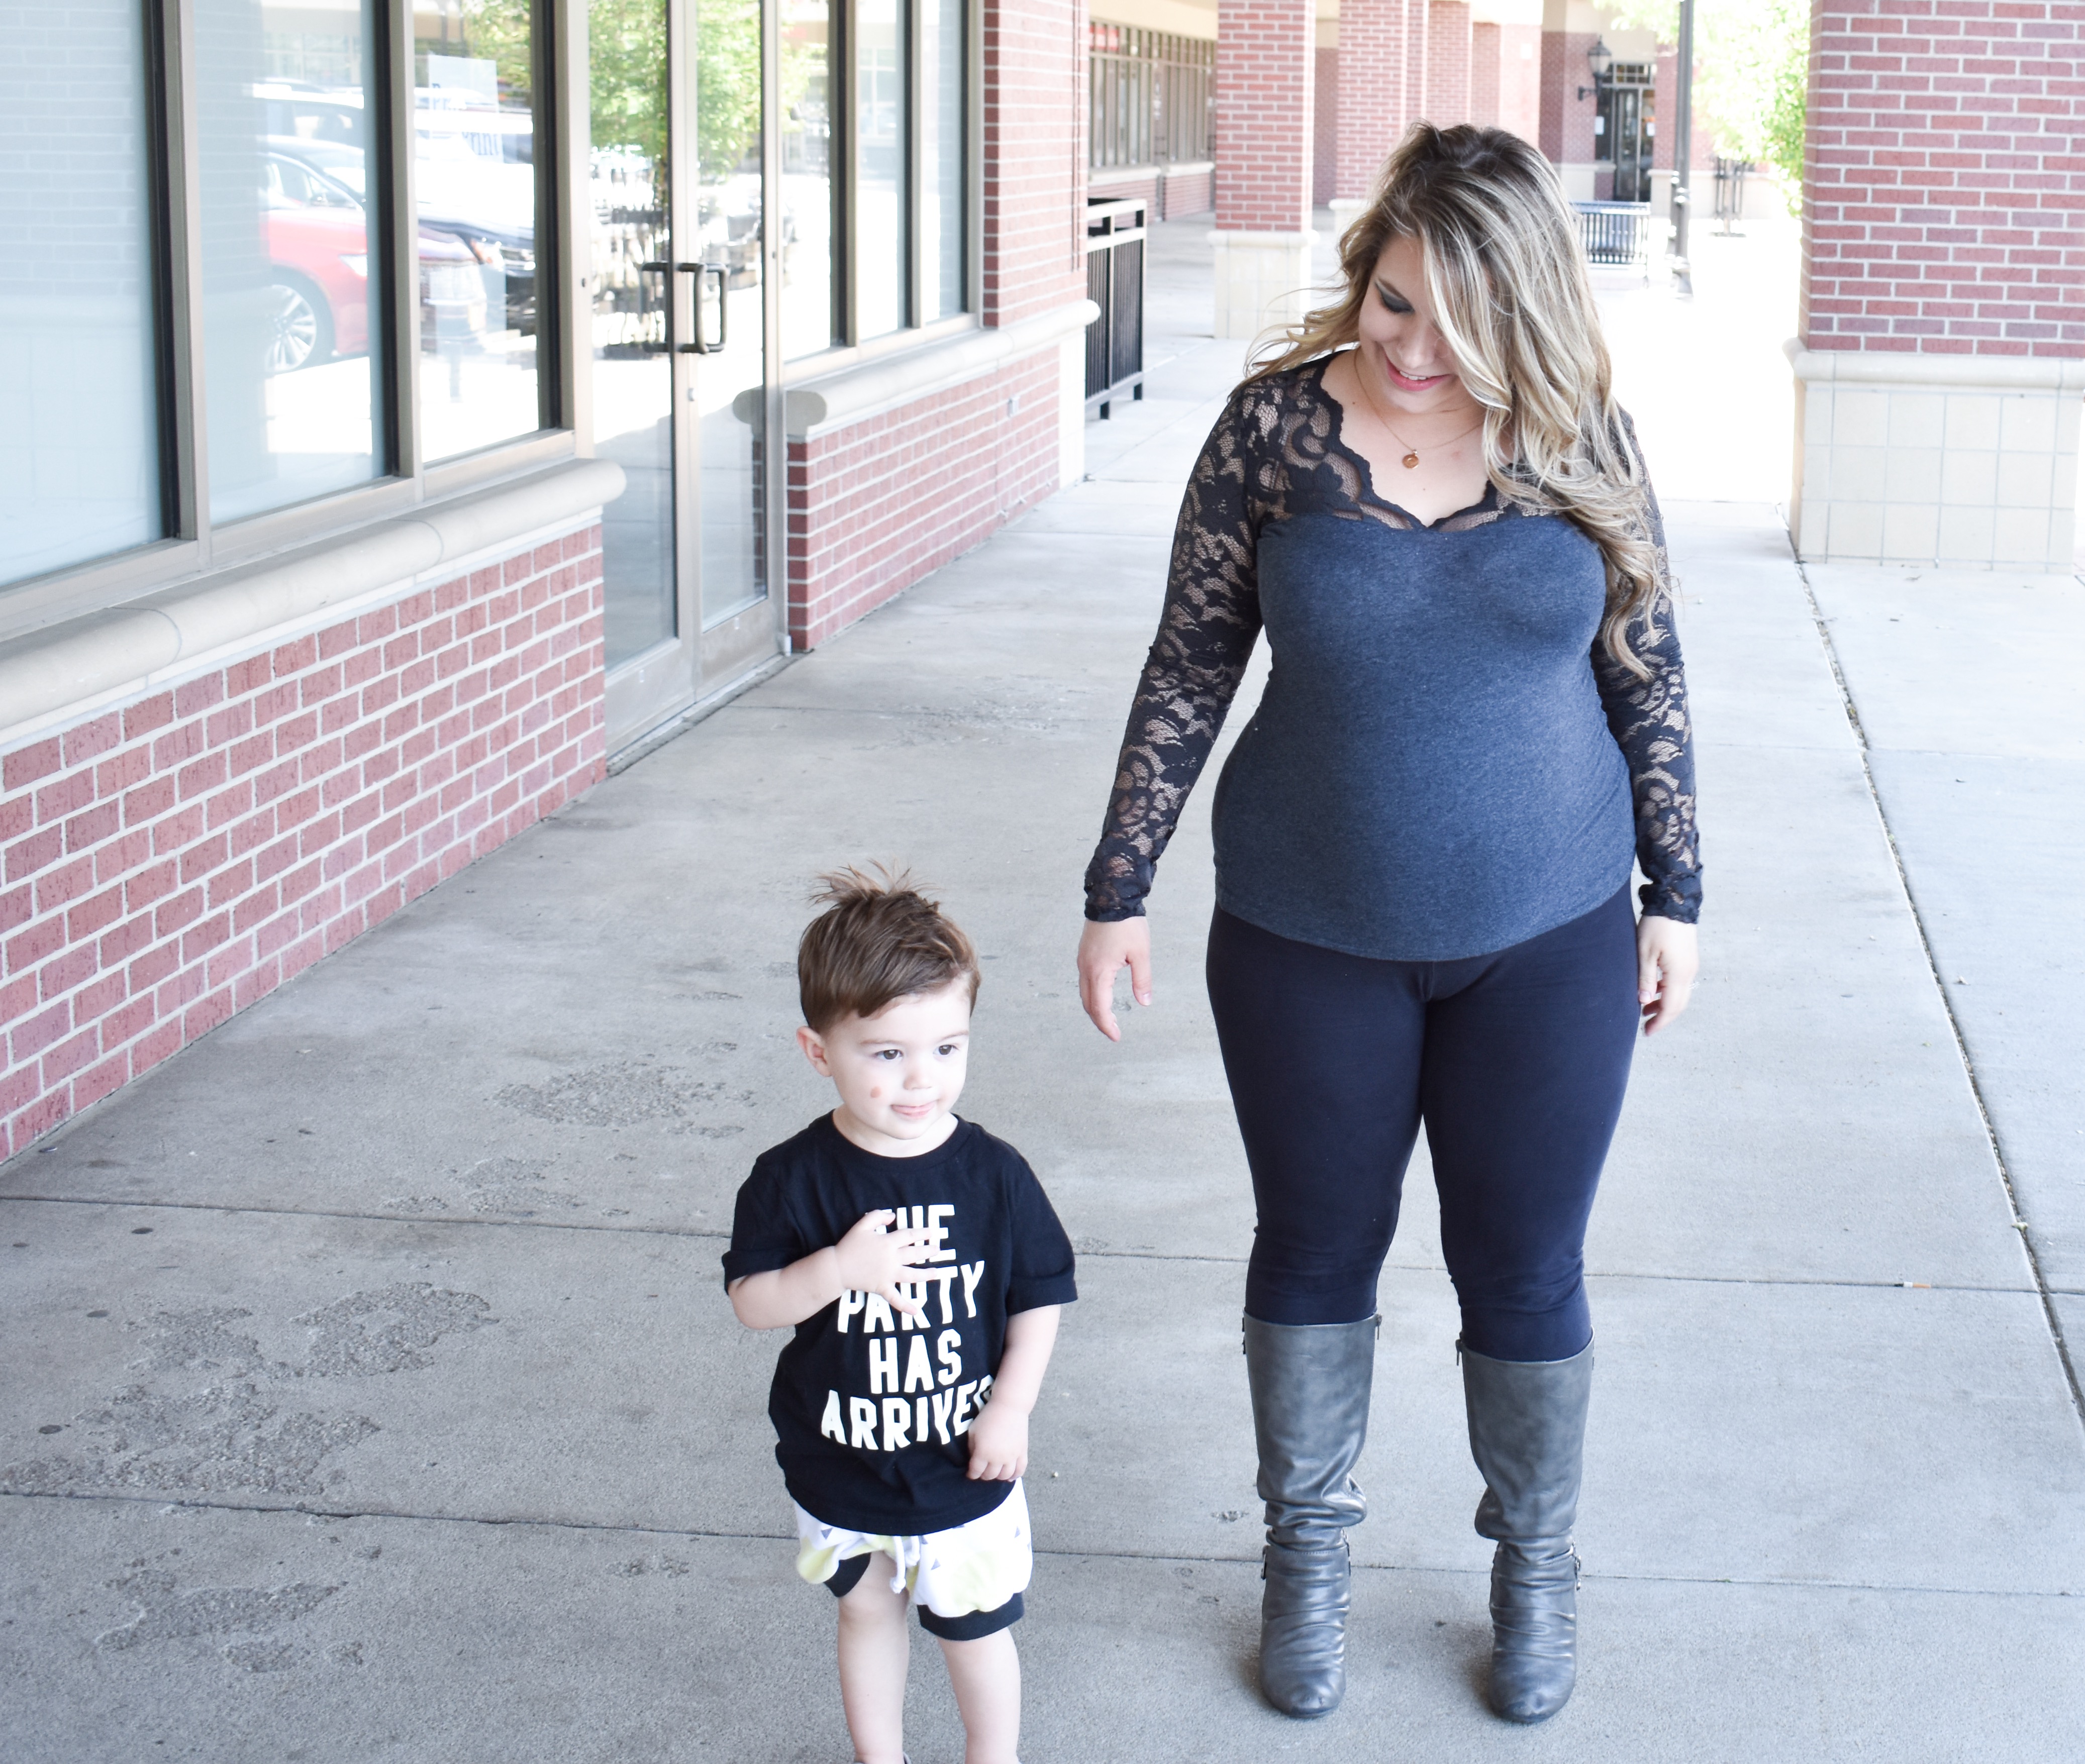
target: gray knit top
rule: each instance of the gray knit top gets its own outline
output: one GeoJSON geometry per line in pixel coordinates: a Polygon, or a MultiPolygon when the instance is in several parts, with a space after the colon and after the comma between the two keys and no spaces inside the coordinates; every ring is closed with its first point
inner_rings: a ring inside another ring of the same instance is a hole
{"type": "MultiPolygon", "coordinates": [[[[1213,808],[1218,902],[1224,910],[1277,935],[1368,957],[1441,960],[1497,951],[1568,922],[1607,901],[1641,864],[1645,911],[1692,922],[1701,899],[1691,734],[1669,587],[1630,627],[1631,646],[1651,672],[1642,681],[1614,661],[1598,639],[1606,594],[1597,545],[1565,517],[1528,512],[1489,486],[1479,503],[1428,525],[1379,496],[1366,464],[1339,440],[1339,405],[1323,391],[1323,361],[1241,386],[1214,428],[1192,473],[1178,521],[1163,612],[1131,712],[1102,837],[1086,874],[1087,918],[1106,922],[1138,915],[1186,799],[1207,761],[1263,627],[1272,667],[1260,704],[1224,769],[1213,808]]],[[[1654,498],[1650,516],[1665,582],[1663,532],[1654,498]]]]}

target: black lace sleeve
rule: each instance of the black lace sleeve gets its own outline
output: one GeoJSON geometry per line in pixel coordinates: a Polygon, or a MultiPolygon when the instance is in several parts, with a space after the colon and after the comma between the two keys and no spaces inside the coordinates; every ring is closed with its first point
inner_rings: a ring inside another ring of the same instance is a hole
{"type": "Polygon", "coordinates": [[[1248,387],[1234,396],[1212,432],[1191,477],[1178,522],[1161,617],[1130,712],[1102,837],[1085,874],[1086,918],[1110,922],[1142,915],[1156,867],[1221,731],[1260,629],[1255,544],[1260,516],[1256,445],[1273,405],[1248,387]]]}
{"type": "MultiPolygon", "coordinates": [[[[1691,723],[1662,515],[1653,490],[1649,496],[1650,524],[1658,559],[1659,588],[1655,599],[1628,625],[1629,644],[1650,673],[1641,680],[1612,658],[1596,638],[1591,660],[1605,717],[1629,765],[1634,807],[1638,863],[1647,880],[1640,892],[1644,913],[1692,924],[1698,918],[1701,894],[1691,723]]],[[[1624,418],[1629,445],[1641,463],[1633,428],[1624,418]]]]}

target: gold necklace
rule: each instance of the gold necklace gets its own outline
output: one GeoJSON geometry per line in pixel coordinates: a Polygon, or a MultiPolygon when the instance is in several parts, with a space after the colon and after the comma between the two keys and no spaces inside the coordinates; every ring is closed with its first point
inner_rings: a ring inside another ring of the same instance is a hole
{"type": "MultiPolygon", "coordinates": [[[[1420,464],[1420,451],[1399,435],[1383,414],[1364,375],[1358,371],[1361,364],[1357,363],[1357,378],[1377,420],[1400,446],[1407,449],[1401,460],[1402,465],[1408,469],[1416,469],[1420,464]]],[[[1437,451],[1464,438],[1482,426],[1485,419],[1481,413],[1477,422],[1448,439],[1434,444],[1437,451]]]]}

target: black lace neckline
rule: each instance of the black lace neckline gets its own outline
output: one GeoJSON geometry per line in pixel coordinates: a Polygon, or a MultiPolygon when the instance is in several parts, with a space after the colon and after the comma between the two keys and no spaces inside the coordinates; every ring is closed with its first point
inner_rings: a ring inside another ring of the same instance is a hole
{"type": "Polygon", "coordinates": [[[1488,477],[1483,492],[1476,501],[1427,522],[1377,490],[1370,461],[1344,440],[1344,405],[1324,384],[1324,376],[1332,362],[1348,351],[1340,350],[1305,365],[1302,372],[1313,377],[1314,393],[1331,412],[1331,422],[1326,444],[1336,450],[1353,468],[1359,482],[1359,499],[1398,515],[1415,530],[1431,532],[1442,529],[1446,524],[1462,517],[1493,511],[1498,506],[1498,486],[1488,477]]]}

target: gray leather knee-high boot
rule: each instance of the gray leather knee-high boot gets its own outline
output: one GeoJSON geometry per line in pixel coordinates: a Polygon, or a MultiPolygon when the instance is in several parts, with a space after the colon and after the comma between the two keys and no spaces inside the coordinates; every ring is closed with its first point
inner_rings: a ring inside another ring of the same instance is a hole
{"type": "Polygon", "coordinates": [[[1494,1713],[1526,1724],[1544,1720],[1565,1707],[1575,1680],[1578,1560],[1570,1539],[1577,1511],[1593,1359],[1590,1345],[1572,1359],[1552,1362],[1510,1363],[1461,1350],[1471,1452],[1488,1486],[1475,1516],[1477,1533],[1496,1541],[1490,1601],[1495,1634],[1488,1698],[1494,1713]]]}
{"type": "Polygon", "coordinates": [[[1301,1719],[1324,1715],[1339,1706],[1344,1690],[1344,1630],[1349,1602],[1349,1555],[1344,1533],[1366,1515],[1361,1490],[1351,1478],[1366,1435],[1377,1319],[1334,1325],[1275,1325],[1247,1316],[1244,1337],[1259,1452],[1258,1490],[1265,1502],[1267,1529],[1259,1672],[1262,1692],[1278,1711],[1301,1719]]]}

